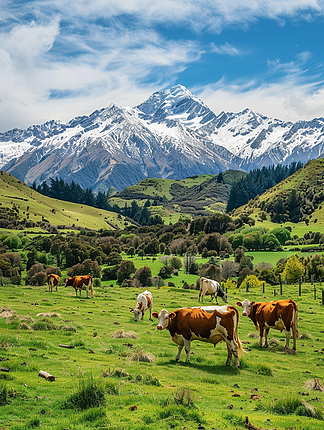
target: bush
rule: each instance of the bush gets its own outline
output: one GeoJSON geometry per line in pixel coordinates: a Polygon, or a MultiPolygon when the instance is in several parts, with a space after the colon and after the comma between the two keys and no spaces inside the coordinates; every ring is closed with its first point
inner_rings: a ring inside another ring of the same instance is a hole
{"type": "Polygon", "coordinates": [[[101,276],[102,280],[117,280],[117,272],[119,268],[119,264],[115,266],[105,268],[102,270],[102,274],[101,276]]]}
{"type": "Polygon", "coordinates": [[[93,287],[96,288],[101,288],[101,282],[100,278],[94,278],[93,281],[93,287]]]}
{"type": "Polygon", "coordinates": [[[152,285],[152,273],[150,267],[146,266],[142,267],[137,270],[136,271],[134,275],[134,280],[137,280],[140,284],[141,286],[145,287],[147,286],[148,287],[152,285]]]}
{"type": "Polygon", "coordinates": [[[174,271],[173,267],[171,266],[163,266],[160,270],[158,274],[162,279],[170,278],[172,275],[174,271]]]}

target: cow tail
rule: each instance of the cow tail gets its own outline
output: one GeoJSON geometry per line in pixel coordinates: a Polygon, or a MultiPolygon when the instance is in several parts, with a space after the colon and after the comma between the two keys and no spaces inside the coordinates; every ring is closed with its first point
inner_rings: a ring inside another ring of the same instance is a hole
{"type": "Polygon", "coordinates": [[[237,345],[238,346],[237,351],[239,358],[244,354],[248,352],[244,350],[242,346],[242,344],[239,338],[238,333],[239,314],[238,310],[233,306],[230,307],[235,311],[234,323],[234,327],[233,334],[234,341],[237,345]]]}
{"type": "Polygon", "coordinates": [[[91,294],[92,299],[94,295],[93,290],[93,279],[91,276],[90,282],[91,294]]]}

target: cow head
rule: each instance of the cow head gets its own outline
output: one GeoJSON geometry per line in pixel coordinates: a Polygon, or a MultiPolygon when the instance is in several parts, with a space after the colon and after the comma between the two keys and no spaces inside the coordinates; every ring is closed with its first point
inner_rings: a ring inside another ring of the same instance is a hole
{"type": "Polygon", "coordinates": [[[223,296],[221,296],[222,300],[226,303],[228,303],[227,293],[225,292],[223,292],[223,296]]]}
{"type": "Polygon", "coordinates": [[[251,306],[256,302],[252,301],[251,303],[248,299],[246,299],[242,302],[237,302],[236,304],[241,307],[243,308],[242,316],[249,316],[251,311],[251,306]]]}
{"type": "Polygon", "coordinates": [[[69,286],[68,285],[73,285],[70,283],[70,284],[68,283],[71,282],[72,278],[65,278],[65,287],[69,286]]]}
{"type": "Polygon", "coordinates": [[[160,330],[167,329],[169,324],[169,320],[172,320],[176,316],[175,312],[171,312],[169,315],[169,312],[165,309],[164,309],[158,314],[157,312],[153,312],[152,315],[154,318],[158,318],[159,322],[158,321],[157,329],[160,330]]]}
{"type": "MultiPolygon", "coordinates": [[[[134,314],[134,320],[135,322],[139,321],[140,317],[141,310],[141,306],[136,306],[136,308],[135,309],[131,308],[129,308],[131,313],[132,311],[134,314]]],[[[140,303],[141,305],[143,304],[141,303],[140,303]]]]}

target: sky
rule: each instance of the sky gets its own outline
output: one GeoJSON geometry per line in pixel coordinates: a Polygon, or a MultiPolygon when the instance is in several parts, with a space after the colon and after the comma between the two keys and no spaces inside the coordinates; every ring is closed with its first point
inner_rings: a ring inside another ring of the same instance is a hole
{"type": "Polygon", "coordinates": [[[137,106],[154,92],[179,84],[183,85],[202,100],[217,114],[223,111],[239,112],[247,107],[261,114],[286,121],[309,120],[324,115],[324,0],[78,0],[0,0],[0,133],[15,128],[24,129],[33,124],[41,124],[52,119],[66,122],[78,115],[87,115],[96,110],[114,103],[120,106],[137,106]]]}

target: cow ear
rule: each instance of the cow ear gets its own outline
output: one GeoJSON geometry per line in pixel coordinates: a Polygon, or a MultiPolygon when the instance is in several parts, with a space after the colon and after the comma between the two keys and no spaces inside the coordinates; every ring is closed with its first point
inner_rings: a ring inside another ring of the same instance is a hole
{"type": "Polygon", "coordinates": [[[242,303],[240,302],[236,302],[236,305],[240,306],[241,307],[242,307],[242,303]]]}
{"type": "Polygon", "coordinates": [[[253,301],[249,304],[251,305],[255,304],[255,301],[253,301]]]}
{"type": "Polygon", "coordinates": [[[169,319],[171,320],[175,318],[176,317],[176,313],[175,312],[171,312],[169,315],[169,319]]]}
{"type": "Polygon", "coordinates": [[[152,316],[155,318],[158,318],[158,313],[156,312],[152,312],[152,316]]]}
{"type": "Polygon", "coordinates": [[[130,310],[130,312],[134,312],[134,309],[133,308],[129,308],[130,310]]]}

